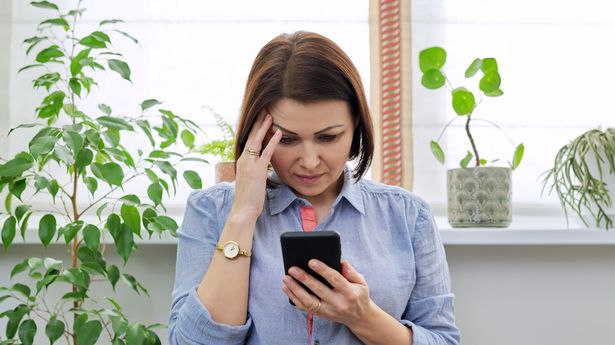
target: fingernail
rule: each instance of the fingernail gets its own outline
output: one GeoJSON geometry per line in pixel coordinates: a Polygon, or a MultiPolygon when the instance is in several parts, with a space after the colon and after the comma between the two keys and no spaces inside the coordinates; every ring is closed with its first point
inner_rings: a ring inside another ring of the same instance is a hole
{"type": "Polygon", "coordinates": [[[294,276],[299,274],[299,272],[297,268],[293,267],[292,266],[289,270],[289,274],[293,275],[294,276]]]}
{"type": "Polygon", "coordinates": [[[309,266],[314,269],[319,267],[320,264],[318,260],[314,259],[313,259],[309,261],[309,266]]]}

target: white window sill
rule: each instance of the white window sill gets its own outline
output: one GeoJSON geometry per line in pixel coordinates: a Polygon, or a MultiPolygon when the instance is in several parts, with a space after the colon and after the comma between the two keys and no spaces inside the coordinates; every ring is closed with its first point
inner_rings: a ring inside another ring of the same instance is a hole
{"type": "Polygon", "coordinates": [[[568,227],[564,217],[524,216],[515,216],[511,225],[506,228],[452,228],[449,224],[446,217],[435,217],[439,228],[444,245],[615,245],[615,228],[608,231],[603,229],[587,228],[575,218],[568,227]]]}
{"type": "MultiPolygon", "coordinates": [[[[546,209],[534,208],[534,212],[529,212],[525,209],[521,209],[521,214],[514,215],[512,224],[506,228],[452,228],[448,222],[442,208],[434,208],[435,217],[444,245],[586,245],[615,245],[615,229],[608,231],[601,229],[588,229],[576,218],[571,216],[570,225],[566,224],[565,218],[559,209],[546,209]]],[[[178,240],[167,233],[161,236],[155,234],[149,239],[146,231],[142,230],[143,239],[135,238],[136,245],[176,245],[178,240]]],[[[18,234],[13,244],[40,244],[38,237],[38,229],[30,228],[26,233],[25,242],[18,234]]],[[[172,210],[170,215],[180,224],[183,217],[183,210],[172,210]]],[[[30,227],[38,225],[38,218],[33,216],[29,223],[30,227]]],[[[99,223],[95,217],[83,220],[93,224],[99,223]]],[[[113,243],[107,233],[107,238],[102,242],[113,243]]],[[[54,245],[61,245],[65,242],[61,240],[54,245]]]]}

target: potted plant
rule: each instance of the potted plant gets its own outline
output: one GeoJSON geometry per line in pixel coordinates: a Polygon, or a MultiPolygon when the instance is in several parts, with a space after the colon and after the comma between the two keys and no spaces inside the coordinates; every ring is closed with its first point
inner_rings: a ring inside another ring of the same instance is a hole
{"type": "MultiPolygon", "coordinates": [[[[19,233],[25,241],[27,233],[35,229],[43,249],[54,243],[65,244],[72,260],[65,262],[49,257],[26,257],[12,269],[11,278],[18,275],[25,278],[24,282],[0,287],[0,318],[7,323],[6,332],[0,335],[0,345],[42,343],[34,338],[47,338],[51,344],[60,340],[66,344],[162,344],[156,332],[161,324],[145,325],[131,319],[112,296],[95,296],[91,289],[94,284],[108,284],[115,289],[120,280],[139,294],[149,292],[135,277],[126,271],[126,264],[136,248],[135,238],[165,233],[175,234],[178,226],[175,220],[165,215],[163,194],[170,195],[176,189],[181,162],[188,160],[202,161],[195,149],[194,141],[198,126],[168,110],[152,111],[162,103],[152,98],[140,103],[141,116],[117,116],[108,104],[99,104],[96,111],[84,110],[97,77],[105,73],[116,73],[127,82],[131,80],[131,69],[111,43],[119,36],[137,42],[133,37],[115,27],[121,20],[102,20],[94,31],[80,36],[77,30],[85,10],[78,0],[75,8],[64,11],[51,1],[36,1],[32,6],[49,11],[51,17],[38,24],[39,34],[24,41],[27,56],[33,56],[35,62],[20,69],[38,73],[33,82],[33,87],[44,92],[45,96],[36,111],[37,122],[20,125],[10,130],[9,135],[27,128],[34,131],[27,147],[13,157],[0,158],[0,192],[5,196],[5,210],[0,211],[1,236],[3,251],[8,251],[19,233]],[[127,193],[124,189],[140,179],[148,185],[143,195],[127,193]],[[108,250],[114,250],[124,260],[124,267],[119,267],[107,261],[108,250]],[[45,292],[51,290],[64,292],[59,300],[49,299],[45,292]],[[32,202],[43,199],[38,206],[32,202]]],[[[201,188],[201,179],[195,171],[185,170],[182,175],[192,188],[201,188]]],[[[9,280],[2,277],[2,286],[9,280]]]]}
{"type": "Polygon", "coordinates": [[[235,135],[236,135],[235,131],[229,123],[225,121],[223,117],[209,107],[203,106],[208,109],[214,117],[217,125],[222,132],[222,139],[215,139],[210,141],[198,148],[198,152],[202,154],[216,156],[219,160],[215,167],[215,183],[225,182],[231,182],[235,180],[234,144],[235,135]]]}
{"type": "MultiPolygon", "coordinates": [[[[450,89],[453,109],[457,115],[446,124],[438,138],[430,143],[432,153],[440,163],[445,164],[445,154],[439,142],[448,127],[456,120],[465,119],[465,130],[470,148],[465,156],[460,162],[460,168],[447,170],[448,220],[453,227],[506,227],[512,222],[512,171],[518,167],[522,159],[524,151],[523,144],[516,145],[512,159],[505,168],[493,166],[497,159],[489,161],[480,155],[477,146],[476,140],[471,131],[473,120],[485,122],[501,130],[501,128],[491,121],[472,117],[475,110],[482,100],[477,101],[473,92],[463,87],[452,88],[450,82],[442,69],[446,61],[446,51],[440,47],[432,47],[421,51],[419,55],[419,65],[423,74],[421,84],[428,89],[438,89],[446,85],[450,89]],[[468,167],[473,160],[475,167],[468,167]]],[[[480,94],[487,97],[500,97],[504,92],[500,89],[501,81],[496,58],[476,58],[465,71],[465,78],[472,78],[481,72],[482,76],[479,82],[480,94]]]]}
{"type": "Polygon", "coordinates": [[[608,230],[613,227],[613,221],[615,217],[615,207],[613,207],[613,201],[615,197],[615,128],[607,128],[606,130],[594,129],[587,131],[574,139],[559,150],[554,160],[552,168],[547,171],[543,180],[543,192],[548,187],[550,192],[555,191],[559,199],[568,221],[568,209],[574,211],[586,226],[590,226],[588,218],[592,218],[597,229],[603,227],[608,230]]]}

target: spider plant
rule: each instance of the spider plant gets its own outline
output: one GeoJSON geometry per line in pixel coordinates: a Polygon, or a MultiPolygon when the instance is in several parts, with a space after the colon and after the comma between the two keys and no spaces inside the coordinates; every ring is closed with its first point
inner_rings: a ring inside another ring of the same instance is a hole
{"type": "Polygon", "coordinates": [[[603,225],[607,230],[613,227],[613,218],[606,211],[614,204],[605,181],[607,174],[615,176],[615,128],[609,128],[603,131],[598,129],[590,130],[577,137],[558,151],[551,169],[545,172],[545,177],[543,181],[543,194],[546,188],[549,188],[549,193],[556,191],[568,221],[568,209],[572,210],[578,215],[585,225],[589,227],[587,217],[591,216],[599,228],[603,225]]]}

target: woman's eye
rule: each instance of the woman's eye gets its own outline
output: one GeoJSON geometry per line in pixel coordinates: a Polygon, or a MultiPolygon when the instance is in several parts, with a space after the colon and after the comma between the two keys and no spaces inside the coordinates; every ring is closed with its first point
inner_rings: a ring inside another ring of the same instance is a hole
{"type": "Polygon", "coordinates": [[[319,140],[323,142],[330,142],[334,141],[337,137],[337,135],[322,135],[318,137],[319,140]]]}
{"type": "Polygon", "coordinates": [[[292,144],[296,142],[296,138],[292,137],[288,137],[284,136],[280,139],[280,144],[287,145],[288,145],[292,144]]]}

